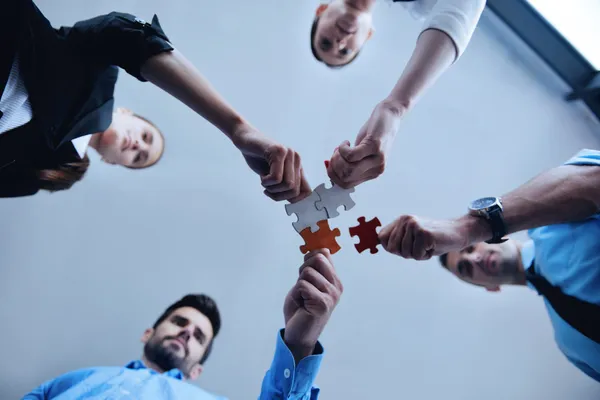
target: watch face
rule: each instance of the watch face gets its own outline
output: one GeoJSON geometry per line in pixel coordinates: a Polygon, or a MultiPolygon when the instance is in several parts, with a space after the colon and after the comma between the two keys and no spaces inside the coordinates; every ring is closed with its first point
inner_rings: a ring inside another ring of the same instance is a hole
{"type": "Polygon", "coordinates": [[[490,207],[497,202],[495,197],[484,197],[486,198],[481,198],[476,200],[472,202],[471,207],[472,208],[476,210],[480,210],[485,209],[490,207]]]}

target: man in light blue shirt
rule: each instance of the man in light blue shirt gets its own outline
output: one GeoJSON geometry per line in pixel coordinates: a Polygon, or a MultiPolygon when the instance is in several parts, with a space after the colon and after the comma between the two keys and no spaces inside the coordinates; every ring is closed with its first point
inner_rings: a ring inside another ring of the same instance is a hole
{"type": "Polygon", "coordinates": [[[553,326],[557,345],[570,362],[590,377],[600,382],[600,150],[583,150],[563,165],[541,174],[503,197],[478,199],[470,205],[468,214],[452,220],[428,220],[411,216],[402,216],[381,230],[380,237],[385,249],[402,257],[423,260],[439,254],[441,263],[459,279],[497,292],[503,284],[526,285],[542,295],[553,326]],[[511,239],[505,240],[504,235],[527,229],[531,240],[523,244],[511,239]]]}
{"type": "MultiPolygon", "coordinates": [[[[142,340],[145,344],[141,359],[132,361],[123,367],[94,367],[73,371],[46,382],[25,396],[24,400],[124,399],[149,400],[225,400],[185,381],[199,376],[221,326],[221,317],[215,302],[207,295],[187,295],[165,310],[152,327],[143,332],[142,340]]],[[[318,400],[319,391],[314,382],[319,370],[324,350],[318,340],[340,298],[343,287],[334,269],[328,250],[322,250],[308,253],[301,267],[298,280],[287,295],[284,304],[285,327],[277,333],[274,359],[263,380],[259,400],[276,399],[307,400],[318,400]]]]}

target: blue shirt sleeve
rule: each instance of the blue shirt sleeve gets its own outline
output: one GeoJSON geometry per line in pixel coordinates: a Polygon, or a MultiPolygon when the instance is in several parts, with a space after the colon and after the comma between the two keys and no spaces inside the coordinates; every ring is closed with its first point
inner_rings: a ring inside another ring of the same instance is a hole
{"type": "Polygon", "coordinates": [[[69,372],[58,377],[47,381],[43,383],[32,391],[24,396],[21,400],[50,400],[58,396],[83,380],[93,373],[93,370],[89,369],[82,369],[69,372]]]}
{"type": "Polygon", "coordinates": [[[301,360],[296,367],[295,363],[294,356],[286,345],[283,339],[283,328],[278,332],[275,353],[270,369],[267,372],[263,380],[261,392],[259,400],[289,399],[292,400],[317,400],[319,395],[320,389],[313,384],[319,371],[321,362],[324,354],[324,350],[321,344],[317,343],[313,354],[301,360]]]}
{"type": "Polygon", "coordinates": [[[600,151],[596,150],[588,149],[583,149],[565,163],[565,165],[591,165],[600,166],[600,151]]]}

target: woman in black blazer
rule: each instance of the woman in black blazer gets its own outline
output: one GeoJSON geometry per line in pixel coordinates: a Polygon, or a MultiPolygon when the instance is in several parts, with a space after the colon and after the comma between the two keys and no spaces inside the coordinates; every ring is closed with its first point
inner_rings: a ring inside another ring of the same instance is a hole
{"type": "Polygon", "coordinates": [[[50,191],[68,189],[85,174],[89,163],[84,151],[87,146],[95,148],[105,161],[133,168],[143,168],[155,163],[160,157],[164,143],[162,133],[151,123],[127,110],[114,110],[114,89],[120,67],[142,82],[149,81],[175,97],[199,114],[226,135],[239,150],[250,168],[260,176],[265,194],[274,200],[297,201],[311,192],[304,175],[299,156],[295,151],[276,142],[262,134],[226,103],[188,60],[172,46],[155,16],[150,24],[129,14],[115,12],[76,23],[73,27],[55,29],[31,0],[8,0],[3,2],[0,14],[0,37],[7,38],[0,54],[0,191],[0,198],[32,195],[43,189],[50,191]]]}

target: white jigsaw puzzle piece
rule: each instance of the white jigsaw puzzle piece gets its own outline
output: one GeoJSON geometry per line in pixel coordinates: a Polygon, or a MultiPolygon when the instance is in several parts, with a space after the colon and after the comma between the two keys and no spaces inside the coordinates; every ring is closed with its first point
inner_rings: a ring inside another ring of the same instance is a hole
{"type": "Polygon", "coordinates": [[[297,215],[298,221],[292,223],[295,230],[299,233],[306,228],[310,227],[312,232],[315,232],[319,230],[317,223],[322,220],[326,220],[329,216],[325,210],[318,210],[315,205],[316,202],[320,200],[319,194],[317,192],[313,191],[311,195],[298,202],[285,204],[285,208],[288,215],[292,215],[294,213],[297,215]]]}
{"type": "Polygon", "coordinates": [[[355,203],[349,194],[354,192],[355,188],[345,189],[332,183],[332,188],[326,188],[325,184],[321,184],[315,188],[315,193],[316,191],[321,199],[314,204],[318,210],[325,210],[329,219],[339,216],[338,208],[343,205],[345,210],[347,211],[354,207],[355,203]]]}

